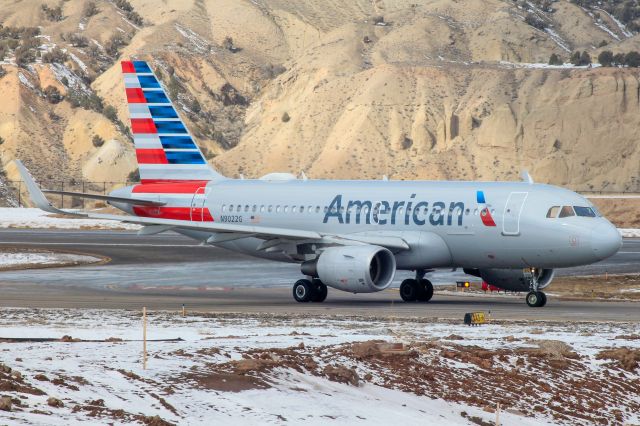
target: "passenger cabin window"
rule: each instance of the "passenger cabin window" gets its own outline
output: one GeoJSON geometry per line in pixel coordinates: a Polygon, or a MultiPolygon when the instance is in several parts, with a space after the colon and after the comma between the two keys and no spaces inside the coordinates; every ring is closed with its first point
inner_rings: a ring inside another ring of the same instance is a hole
{"type": "Polygon", "coordinates": [[[546,216],[548,218],[556,218],[560,209],[560,207],[558,206],[554,206],[550,208],[546,216]]]}
{"type": "Polygon", "coordinates": [[[589,207],[574,206],[574,209],[577,216],[586,217],[596,217],[596,215],[594,211],[589,207]]]}
{"type": "Polygon", "coordinates": [[[570,206],[563,206],[561,210],[560,211],[559,218],[569,217],[571,216],[575,216],[575,213],[572,207],[570,206]]]}

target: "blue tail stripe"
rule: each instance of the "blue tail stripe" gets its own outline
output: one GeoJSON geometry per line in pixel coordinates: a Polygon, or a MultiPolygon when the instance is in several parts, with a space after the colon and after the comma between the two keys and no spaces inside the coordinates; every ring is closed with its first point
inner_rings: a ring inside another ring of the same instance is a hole
{"type": "Polygon", "coordinates": [[[190,148],[196,149],[197,147],[189,136],[160,136],[161,143],[164,149],[192,149],[190,148]]]}
{"type": "Polygon", "coordinates": [[[164,133],[175,134],[187,134],[187,130],[181,122],[177,121],[154,121],[158,134],[164,133]]]}
{"type": "Polygon", "coordinates": [[[167,160],[170,164],[204,164],[206,163],[204,159],[198,151],[184,152],[179,152],[165,151],[165,153],[167,160]]]}
{"type": "Polygon", "coordinates": [[[161,87],[159,83],[153,75],[148,75],[150,76],[138,76],[138,78],[140,85],[143,89],[160,89],[161,87]]]}
{"type": "Polygon", "coordinates": [[[179,118],[175,110],[170,106],[149,106],[148,108],[151,114],[152,118],[179,118]]]}
{"type": "Polygon", "coordinates": [[[144,90],[143,93],[147,103],[153,103],[170,104],[170,101],[162,91],[144,90]]]}
{"type": "Polygon", "coordinates": [[[138,73],[152,73],[151,69],[149,67],[145,61],[133,61],[134,68],[137,74],[138,73]]]}

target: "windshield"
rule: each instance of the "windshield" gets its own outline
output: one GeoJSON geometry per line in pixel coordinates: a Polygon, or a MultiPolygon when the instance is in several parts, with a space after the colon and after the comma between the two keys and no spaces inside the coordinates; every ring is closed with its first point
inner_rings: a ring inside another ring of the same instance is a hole
{"type": "Polygon", "coordinates": [[[574,206],[574,209],[577,216],[588,217],[596,217],[596,214],[592,208],[588,207],[574,206]]]}

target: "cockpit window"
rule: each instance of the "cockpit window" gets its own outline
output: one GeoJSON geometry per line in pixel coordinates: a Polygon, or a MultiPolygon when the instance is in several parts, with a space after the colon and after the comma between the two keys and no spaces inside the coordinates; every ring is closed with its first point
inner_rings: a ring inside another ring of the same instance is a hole
{"type": "Polygon", "coordinates": [[[558,206],[554,206],[549,209],[547,214],[546,217],[549,218],[556,218],[560,209],[560,207],[558,206]]]}
{"type": "Polygon", "coordinates": [[[575,213],[572,207],[570,206],[563,206],[560,211],[559,218],[569,217],[571,216],[575,216],[575,213]]]}
{"type": "Polygon", "coordinates": [[[574,209],[577,216],[588,217],[596,217],[595,213],[590,207],[574,206],[574,209]]]}

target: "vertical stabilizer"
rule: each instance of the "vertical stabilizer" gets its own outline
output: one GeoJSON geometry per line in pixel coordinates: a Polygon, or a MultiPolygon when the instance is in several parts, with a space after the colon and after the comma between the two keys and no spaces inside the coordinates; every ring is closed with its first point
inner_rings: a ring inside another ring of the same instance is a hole
{"type": "Polygon", "coordinates": [[[141,182],[146,183],[159,183],[218,180],[225,178],[215,171],[207,162],[166,94],[166,92],[146,62],[142,61],[121,61],[124,78],[127,98],[141,182]]]}

